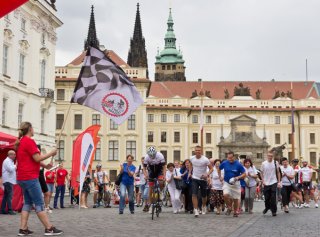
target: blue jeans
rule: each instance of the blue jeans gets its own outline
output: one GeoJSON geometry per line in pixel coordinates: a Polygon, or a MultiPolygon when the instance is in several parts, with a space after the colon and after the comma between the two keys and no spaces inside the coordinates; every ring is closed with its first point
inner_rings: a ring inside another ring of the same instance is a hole
{"type": "Polygon", "coordinates": [[[148,194],[149,188],[148,184],[141,184],[140,186],[140,190],[142,197],[143,200],[146,201],[148,200],[148,194]]]}
{"type": "Polygon", "coordinates": [[[6,212],[6,207],[8,207],[8,210],[9,212],[12,211],[12,204],[13,188],[13,184],[6,182],[7,183],[3,183],[4,189],[4,194],[2,202],[1,209],[3,213],[6,212]]]}
{"type": "Polygon", "coordinates": [[[119,212],[123,212],[125,206],[126,190],[128,193],[129,205],[129,209],[132,213],[134,210],[134,185],[126,185],[122,183],[120,185],[120,199],[119,208],[119,212]]]}
{"type": "Polygon", "coordinates": [[[37,179],[28,180],[22,181],[18,181],[18,183],[22,189],[23,191],[24,200],[24,204],[22,210],[23,211],[25,211],[30,212],[33,204],[35,205],[35,209],[37,213],[40,212],[44,211],[44,201],[42,192],[41,188],[38,177],[37,179]]]}
{"type": "Polygon", "coordinates": [[[60,193],[60,207],[63,208],[64,206],[64,201],[65,189],[65,185],[58,185],[56,188],[56,190],[54,198],[54,208],[57,208],[57,204],[59,196],[60,193]]]}

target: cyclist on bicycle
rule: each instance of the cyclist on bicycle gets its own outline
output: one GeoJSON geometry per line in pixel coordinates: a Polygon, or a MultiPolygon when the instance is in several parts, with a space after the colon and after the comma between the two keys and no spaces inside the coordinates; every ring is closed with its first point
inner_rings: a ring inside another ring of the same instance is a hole
{"type": "Polygon", "coordinates": [[[146,178],[147,179],[149,179],[149,189],[148,202],[145,206],[143,210],[144,212],[148,212],[149,210],[150,205],[153,201],[151,199],[154,187],[154,179],[158,179],[160,186],[162,185],[163,187],[164,176],[165,178],[166,166],[164,156],[159,152],[156,151],[155,147],[152,146],[148,148],[147,155],[145,156],[144,163],[144,167],[143,171],[146,178]]]}
{"type": "Polygon", "coordinates": [[[102,200],[103,198],[104,203],[104,207],[107,208],[111,207],[110,204],[110,194],[107,190],[107,188],[106,184],[109,183],[109,179],[106,172],[104,171],[102,171],[102,166],[99,162],[96,167],[97,170],[96,171],[94,174],[94,184],[95,188],[94,195],[94,204],[93,208],[99,207],[102,200]]]}

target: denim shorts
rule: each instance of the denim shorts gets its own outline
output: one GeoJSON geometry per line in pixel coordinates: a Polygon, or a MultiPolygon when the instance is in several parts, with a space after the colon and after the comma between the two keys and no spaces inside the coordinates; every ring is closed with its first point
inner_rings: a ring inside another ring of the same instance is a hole
{"type": "Polygon", "coordinates": [[[54,192],[54,188],[55,188],[53,183],[47,183],[48,192],[54,193],[52,192],[54,192]]]}
{"type": "Polygon", "coordinates": [[[22,189],[23,191],[24,200],[24,204],[22,210],[23,211],[25,211],[30,212],[34,203],[35,207],[36,213],[44,211],[44,201],[40,184],[38,179],[33,179],[31,180],[18,181],[18,183],[22,189]]]}

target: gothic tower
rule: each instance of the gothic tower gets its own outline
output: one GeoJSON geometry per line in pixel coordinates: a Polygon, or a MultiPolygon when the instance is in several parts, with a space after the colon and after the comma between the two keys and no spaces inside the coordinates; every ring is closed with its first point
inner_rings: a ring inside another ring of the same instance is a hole
{"type": "Polygon", "coordinates": [[[85,41],[84,46],[84,50],[87,50],[89,46],[94,47],[98,49],[99,49],[99,40],[97,38],[96,31],[95,20],[94,13],[94,9],[93,4],[91,8],[91,13],[89,26],[87,38],[85,41]]]}
{"type": "Polygon", "coordinates": [[[135,67],[148,68],[147,55],[147,54],[145,46],[145,38],[143,37],[141,23],[140,12],[139,7],[139,3],[137,3],[137,7],[135,23],[133,36],[130,41],[130,48],[128,53],[128,57],[127,64],[132,67],[135,67]]]}
{"type": "Polygon", "coordinates": [[[168,27],[167,32],[164,39],[165,41],[165,46],[163,50],[159,53],[159,49],[156,57],[155,68],[155,81],[186,81],[185,73],[185,69],[183,57],[181,51],[176,49],[176,39],[173,28],[174,23],[172,17],[171,8],[170,8],[168,21],[167,22],[168,27]]]}

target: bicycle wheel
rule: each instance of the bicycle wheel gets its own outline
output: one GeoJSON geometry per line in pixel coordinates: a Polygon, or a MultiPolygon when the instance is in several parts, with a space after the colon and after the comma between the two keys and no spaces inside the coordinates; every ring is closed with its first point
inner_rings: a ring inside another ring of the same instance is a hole
{"type": "Polygon", "coordinates": [[[156,204],[152,204],[152,221],[154,219],[155,205],[156,204]]]}
{"type": "Polygon", "coordinates": [[[156,205],[156,215],[158,218],[161,211],[161,208],[158,202],[156,205]]]}

